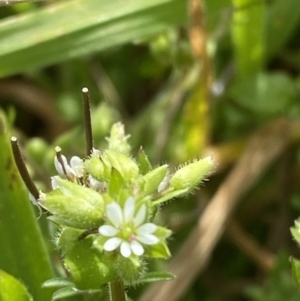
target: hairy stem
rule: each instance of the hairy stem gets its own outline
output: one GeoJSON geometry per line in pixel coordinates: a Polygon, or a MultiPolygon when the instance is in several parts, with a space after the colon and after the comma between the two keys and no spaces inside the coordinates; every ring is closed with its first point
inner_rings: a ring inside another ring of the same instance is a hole
{"type": "Polygon", "coordinates": [[[123,281],[120,279],[110,282],[109,286],[110,294],[110,301],[126,301],[126,299],[125,294],[123,281]]]}

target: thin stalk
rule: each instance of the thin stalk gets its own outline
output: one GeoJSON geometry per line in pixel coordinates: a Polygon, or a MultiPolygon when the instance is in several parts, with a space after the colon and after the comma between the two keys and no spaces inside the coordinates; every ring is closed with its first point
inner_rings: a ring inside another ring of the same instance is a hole
{"type": "Polygon", "coordinates": [[[12,136],[14,137],[11,137],[11,142],[12,150],[15,162],[19,172],[27,188],[32,195],[37,201],[39,197],[39,192],[31,178],[22,157],[20,149],[18,145],[18,141],[16,137],[12,136]]]}
{"type": "Polygon", "coordinates": [[[93,148],[93,142],[92,131],[91,118],[90,107],[89,96],[89,92],[87,88],[83,88],[82,90],[83,96],[84,117],[85,128],[86,146],[86,150],[87,156],[90,156],[92,152],[93,148]]]}
{"type": "Polygon", "coordinates": [[[124,288],[124,284],[122,280],[120,279],[117,280],[109,283],[110,297],[110,301],[126,301],[125,291],[124,288]]]}

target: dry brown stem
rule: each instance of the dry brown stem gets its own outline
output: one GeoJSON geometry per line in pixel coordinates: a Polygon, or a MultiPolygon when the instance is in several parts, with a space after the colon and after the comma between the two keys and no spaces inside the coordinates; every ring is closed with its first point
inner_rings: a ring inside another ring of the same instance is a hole
{"type": "Polygon", "coordinates": [[[56,137],[60,134],[67,128],[64,122],[57,113],[54,107],[54,101],[52,97],[47,93],[43,90],[29,81],[19,80],[9,79],[11,80],[2,80],[0,83],[0,93],[1,97],[6,98],[11,98],[14,102],[19,104],[27,110],[31,112],[45,122],[47,131],[46,135],[48,139],[52,139],[56,137]]]}
{"type": "Polygon", "coordinates": [[[275,256],[269,251],[258,244],[255,239],[251,237],[248,233],[244,231],[240,225],[235,221],[231,220],[228,224],[226,232],[235,245],[248,257],[264,272],[269,272],[274,264],[275,256]]]}

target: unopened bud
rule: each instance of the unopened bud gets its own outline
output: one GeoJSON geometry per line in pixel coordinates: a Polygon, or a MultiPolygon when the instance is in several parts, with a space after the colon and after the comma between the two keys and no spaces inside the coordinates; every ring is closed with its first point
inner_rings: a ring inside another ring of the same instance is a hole
{"type": "Polygon", "coordinates": [[[185,188],[191,189],[198,185],[203,179],[205,179],[212,170],[214,165],[214,162],[211,156],[204,158],[186,165],[175,172],[170,181],[170,186],[177,190],[178,189],[187,189],[185,188]]]}

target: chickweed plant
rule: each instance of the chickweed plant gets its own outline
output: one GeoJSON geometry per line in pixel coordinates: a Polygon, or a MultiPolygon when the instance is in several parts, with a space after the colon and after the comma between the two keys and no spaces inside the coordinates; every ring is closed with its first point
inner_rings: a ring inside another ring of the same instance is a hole
{"type": "Polygon", "coordinates": [[[147,260],[154,258],[168,259],[171,255],[166,241],[172,234],[170,230],[155,223],[154,219],[159,207],[167,201],[190,192],[210,173],[213,167],[213,161],[211,157],[207,157],[184,164],[173,173],[166,164],[154,168],[149,161],[147,156],[141,147],[135,159],[130,152],[130,146],[122,124],[118,122],[112,126],[106,149],[96,149],[93,144],[88,88],[83,88],[86,143],[86,155],[83,159],[75,155],[68,160],[64,155],[59,145],[55,149],[54,163],[57,173],[51,179],[52,191],[39,191],[36,187],[29,175],[21,155],[16,137],[12,137],[11,142],[15,160],[23,180],[28,188],[31,199],[49,219],[57,225],[58,233],[55,239],[55,244],[60,251],[63,262],[70,279],[52,279],[46,282],[44,286],[50,286],[58,282],[62,283],[77,292],[105,290],[109,289],[110,301],[126,301],[125,287],[139,283],[163,280],[169,280],[173,277],[170,273],[159,271],[148,271],[146,267],[147,260]]]}

